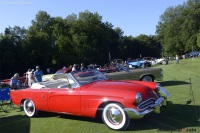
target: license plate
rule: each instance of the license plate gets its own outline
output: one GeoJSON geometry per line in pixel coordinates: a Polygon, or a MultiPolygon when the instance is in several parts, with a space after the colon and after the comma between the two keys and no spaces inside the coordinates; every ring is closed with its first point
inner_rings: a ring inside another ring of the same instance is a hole
{"type": "Polygon", "coordinates": [[[162,87],[160,87],[159,90],[168,97],[170,96],[170,94],[167,90],[162,87]]]}

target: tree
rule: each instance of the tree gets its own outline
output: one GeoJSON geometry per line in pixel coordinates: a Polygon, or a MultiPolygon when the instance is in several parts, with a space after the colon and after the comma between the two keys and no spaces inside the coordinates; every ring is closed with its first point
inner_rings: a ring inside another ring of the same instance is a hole
{"type": "Polygon", "coordinates": [[[31,59],[29,62],[29,66],[33,66],[40,65],[42,69],[47,68],[51,65],[52,60],[52,56],[53,50],[52,46],[54,42],[53,43],[52,31],[52,27],[51,29],[52,23],[51,23],[52,21],[50,15],[43,11],[39,11],[37,15],[36,16],[35,20],[32,20],[32,24],[27,31],[27,40],[26,49],[29,59],[31,59]]]}
{"type": "Polygon", "coordinates": [[[197,36],[197,46],[200,47],[200,32],[197,36]]]}
{"type": "Polygon", "coordinates": [[[10,28],[6,28],[4,34],[1,34],[0,49],[0,64],[1,64],[0,68],[0,72],[2,77],[10,78],[13,74],[17,72],[21,74],[22,75],[24,71],[24,61],[25,63],[24,56],[24,43],[25,43],[23,34],[26,34],[26,30],[17,26],[13,27],[15,28],[8,27],[10,28]]]}
{"type": "Polygon", "coordinates": [[[74,51],[77,55],[79,63],[80,61],[86,63],[84,64],[91,63],[97,63],[102,64],[109,61],[104,57],[108,57],[108,55],[110,48],[113,43],[113,40],[115,40],[115,38],[113,38],[114,34],[117,35],[113,30],[113,29],[110,28],[113,26],[107,23],[102,23],[102,17],[97,13],[93,13],[86,11],[84,12],[80,12],[77,20],[72,26],[72,31],[73,43],[72,48],[73,46],[74,51]]]}
{"type": "Polygon", "coordinates": [[[181,27],[182,29],[181,35],[181,39],[185,42],[185,52],[189,52],[193,50],[198,50],[197,41],[197,36],[199,32],[200,28],[200,1],[198,0],[188,0],[187,5],[181,15],[182,19],[184,16],[184,20],[181,27]]]}
{"type": "Polygon", "coordinates": [[[188,0],[187,3],[183,3],[183,5],[179,5],[175,7],[171,7],[167,8],[163,15],[161,15],[160,20],[157,26],[156,31],[158,35],[159,40],[161,43],[164,49],[169,51],[172,54],[183,54],[191,51],[193,46],[194,50],[198,50],[197,43],[197,34],[199,33],[200,25],[200,20],[199,22],[200,14],[200,1],[198,0],[188,0]]]}

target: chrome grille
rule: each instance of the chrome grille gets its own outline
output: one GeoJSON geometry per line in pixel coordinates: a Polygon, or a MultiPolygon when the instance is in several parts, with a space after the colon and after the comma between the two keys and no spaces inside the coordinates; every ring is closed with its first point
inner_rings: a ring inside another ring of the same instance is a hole
{"type": "Polygon", "coordinates": [[[151,105],[155,103],[155,99],[153,98],[151,98],[139,104],[138,107],[139,110],[143,110],[151,106],[151,105]]]}

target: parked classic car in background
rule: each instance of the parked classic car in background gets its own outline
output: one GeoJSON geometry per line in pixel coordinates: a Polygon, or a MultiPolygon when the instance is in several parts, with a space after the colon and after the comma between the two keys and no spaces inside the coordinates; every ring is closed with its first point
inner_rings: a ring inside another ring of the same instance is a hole
{"type": "Polygon", "coordinates": [[[144,81],[149,81],[154,82],[154,80],[162,80],[163,76],[163,72],[162,68],[157,68],[149,67],[145,68],[129,69],[120,64],[115,64],[118,70],[118,72],[108,73],[104,73],[109,79],[116,80],[121,80],[128,79],[144,81]]]}
{"type": "Polygon", "coordinates": [[[151,61],[151,64],[154,65],[158,64],[167,65],[168,64],[168,60],[164,58],[159,58],[161,59],[155,59],[151,61]]]}
{"type": "Polygon", "coordinates": [[[154,82],[146,82],[129,80],[123,81],[116,81],[107,79],[106,76],[97,70],[93,69],[88,69],[80,71],[73,72],[66,74],[66,78],[57,80],[38,83],[35,83],[29,88],[18,90],[11,91],[10,95],[13,103],[21,107],[22,104],[25,114],[29,117],[35,117],[41,111],[46,111],[60,113],[65,113],[67,114],[94,118],[100,113],[105,124],[110,128],[114,130],[125,130],[129,125],[130,119],[139,119],[152,112],[159,113],[160,111],[160,106],[166,105],[166,99],[169,94],[167,91],[158,84],[154,82]]]}
{"type": "Polygon", "coordinates": [[[133,68],[144,67],[151,67],[151,62],[138,58],[136,59],[134,60],[136,61],[130,61],[129,63],[129,67],[133,68]]]}
{"type": "Polygon", "coordinates": [[[64,74],[71,72],[72,70],[72,68],[63,68],[58,70],[57,70],[55,74],[47,74],[42,76],[42,80],[45,81],[56,80],[57,79],[64,78],[67,76],[64,74]]]}

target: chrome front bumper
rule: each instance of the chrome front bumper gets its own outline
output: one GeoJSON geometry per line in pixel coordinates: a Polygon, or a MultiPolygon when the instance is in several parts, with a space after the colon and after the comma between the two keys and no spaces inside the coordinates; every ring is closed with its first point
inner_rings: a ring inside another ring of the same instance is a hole
{"type": "Polygon", "coordinates": [[[161,97],[157,99],[154,104],[153,104],[147,109],[143,111],[138,111],[132,108],[126,108],[124,109],[128,115],[130,117],[128,118],[135,119],[139,119],[143,117],[145,115],[153,111],[156,113],[159,113],[160,111],[160,106],[161,106],[166,103],[166,99],[163,97],[161,97]]]}

